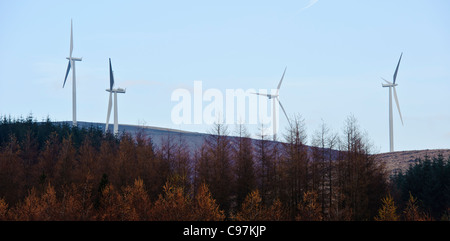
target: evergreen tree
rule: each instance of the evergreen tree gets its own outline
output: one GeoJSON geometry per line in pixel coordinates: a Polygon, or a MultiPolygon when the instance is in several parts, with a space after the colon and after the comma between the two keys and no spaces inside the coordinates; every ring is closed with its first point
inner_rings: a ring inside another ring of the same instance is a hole
{"type": "Polygon", "coordinates": [[[400,202],[406,203],[410,197],[410,194],[414,196],[420,202],[423,209],[430,213],[431,217],[437,220],[440,220],[442,216],[450,206],[450,156],[448,160],[444,160],[443,155],[431,158],[426,157],[425,160],[419,159],[415,160],[415,164],[408,169],[405,174],[400,172],[392,179],[400,193],[400,202]]]}

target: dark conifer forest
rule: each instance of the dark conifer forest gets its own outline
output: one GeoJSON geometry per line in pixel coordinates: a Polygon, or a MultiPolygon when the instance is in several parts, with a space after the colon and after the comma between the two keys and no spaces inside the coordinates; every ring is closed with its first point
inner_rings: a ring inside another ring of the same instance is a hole
{"type": "Polygon", "coordinates": [[[145,132],[125,133],[115,136],[97,128],[77,128],[67,124],[55,123],[49,119],[39,122],[30,117],[15,119],[5,117],[0,118],[0,220],[82,220],[215,221],[227,220],[246,221],[268,220],[273,221],[338,221],[342,220],[363,221],[368,220],[393,221],[448,220],[450,212],[450,160],[439,156],[418,160],[407,170],[390,178],[383,165],[373,157],[369,138],[360,130],[355,118],[351,116],[343,124],[342,133],[333,133],[325,124],[310,137],[306,137],[306,127],[302,118],[296,118],[289,129],[285,130],[279,142],[273,142],[270,135],[260,132],[257,139],[252,140],[244,125],[231,132],[226,125],[215,124],[199,149],[188,148],[188,140],[172,136],[167,138],[157,146],[145,132]]]}

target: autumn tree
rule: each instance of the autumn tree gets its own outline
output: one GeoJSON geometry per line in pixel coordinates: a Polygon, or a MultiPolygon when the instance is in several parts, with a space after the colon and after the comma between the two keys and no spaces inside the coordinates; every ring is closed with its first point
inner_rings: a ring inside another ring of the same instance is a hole
{"type": "Polygon", "coordinates": [[[3,198],[0,198],[0,221],[5,221],[9,220],[8,212],[9,210],[9,206],[3,198]]]}
{"type": "Polygon", "coordinates": [[[155,202],[150,212],[150,220],[157,221],[191,221],[192,219],[191,212],[192,214],[191,205],[191,198],[187,195],[185,193],[182,187],[173,186],[168,181],[163,188],[163,192],[155,202]]]}
{"type": "Polygon", "coordinates": [[[264,131],[266,131],[263,125],[262,125],[259,130],[258,138],[255,143],[255,164],[256,182],[258,191],[263,203],[267,204],[276,198],[276,184],[275,180],[277,167],[276,166],[276,158],[275,154],[279,154],[275,150],[277,143],[269,140],[269,135],[264,131]]]}
{"type": "Polygon", "coordinates": [[[367,139],[367,136],[361,133],[355,117],[349,116],[346,120],[344,127],[343,136],[340,149],[342,154],[337,162],[337,188],[342,195],[339,196],[340,210],[351,210],[352,220],[368,220],[375,216],[381,200],[386,193],[387,189],[387,180],[384,167],[382,163],[376,161],[373,155],[370,155],[370,144],[367,139]]]}
{"type": "Polygon", "coordinates": [[[138,172],[137,168],[136,147],[133,137],[128,133],[123,133],[120,138],[120,142],[117,154],[116,162],[114,166],[114,172],[117,176],[111,176],[110,179],[114,186],[119,187],[126,186],[132,184],[132,183],[136,177],[136,173],[138,172]]]}
{"type": "Polygon", "coordinates": [[[49,183],[46,189],[46,190],[42,195],[38,201],[38,204],[40,213],[38,214],[39,218],[38,219],[43,221],[60,220],[62,219],[61,206],[60,202],[57,199],[55,188],[50,184],[49,183]]]}
{"type": "Polygon", "coordinates": [[[161,192],[163,186],[166,179],[167,173],[162,168],[163,164],[161,158],[159,158],[151,137],[144,134],[143,131],[139,131],[135,137],[136,143],[137,173],[135,174],[137,178],[142,179],[143,184],[151,200],[156,199],[158,194],[161,192]]]}
{"type": "MultiPolygon", "coordinates": [[[[97,159],[99,171],[97,172],[102,176],[96,177],[99,183],[104,176],[110,177],[111,176],[115,176],[116,170],[114,166],[116,162],[118,146],[118,141],[117,143],[116,139],[112,139],[110,135],[106,133],[106,138],[101,141],[98,155],[97,159]]],[[[108,180],[109,182],[109,177],[108,180]]]]}
{"type": "Polygon", "coordinates": [[[252,140],[250,138],[243,125],[239,125],[238,135],[239,135],[236,139],[236,147],[234,148],[233,157],[235,161],[235,167],[234,171],[236,178],[236,185],[235,190],[236,196],[236,200],[238,208],[245,198],[250,192],[256,188],[256,181],[254,163],[254,150],[252,140]]]}
{"type": "Polygon", "coordinates": [[[72,141],[71,136],[63,138],[55,165],[54,181],[52,182],[58,189],[58,191],[64,186],[74,182],[74,178],[77,161],[77,152],[74,146],[72,141]]]}
{"type": "Polygon", "coordinates": [[[298,212],[296,218],[297,221],[319,221],[323,220],[321,205],[317,202],[318,196],[316,192],[314,191],[308,191],[303,194],[303,197],[302,202],[298,204],[298,212]]]}
{"type": "Polygon", "coordinates": [[[49,182],[54,182],[55,178],[55,174],[56,164],[58,160],[61,144],[60,138],[56,131],[49,134],[49,135],[44,145],[44,149],[40,152],[38,158],[37,171],[39,176],[39,180],[40,188],[43,192],[45,185],[49,182]]]}
{"type": "Polygon", "coordinates": [[[45,191],[42,195],[38,195],[35,188],[32,188],[29,193],[23,201],[18,203],[14,209],[12,215],[14,220],[23,221],[42,221],[61,220],[61,207],[56,197],[56,191],[52,185],[48,184],[45,191]]]}
{"type": "Polygon", "coordinates": [[[376,221],[399,221],[399,216],[397,213],[397,208],[395,205],[393,198],[389,195],[388,196],[382,199],[382,207],[379,209],[378,214],[375,218],[376,221]]]}
{"type": "Polygon", "coordinates": [[[138,178],[139,179],[135,179],[134,184],[123,188],[121,195],[121,199],[123,203],[121,210],[124,215],[123,219],[133,221],[143,221],[148,220],[151,206],[150,200],[146,191],[145,190],[144,184],[142,179],[138,178]]]}
{"type": "Polygon", "coordinates": [[[87,180],[92,180],[97,177],[97,178],[101,176],[101,172],[100,170],[98,156],[99,156],[99,152],[94,146],[92,142],[92,136],[88,135],[84,140],[81,145],[78,152],[79,153],[76,164],[76,167],[74,171],[74,183],[83,183],[87,180]]]}
{"type": "Polygon", "coordinates": [[[158,151],[159,165],[158,167],[160,179],[163,181],[162,186],[166,182],[168,177],[172,176],[173,172],[173,168],[175,165],[175,156],[177,143],[175,139],[175,135],[171,134],[173,133],[169,133],[166,135],[161,137],[161,144],[158,151]]]}
{"type": "Polygon", "coordinates": [[[26,131],[24,138],[20,142],[22,152],[21,150],[20,156],[23,162],[23,168],[24,178],[23,183],[25,191],[37,184],[38,176],[39,175],[36,171],[35,165],[37,164],[38,160],[39,149],[39,145],[36,134],[31,128],[26,131]]]}
{"type": "Polygon", "coordinates": [[[417,198],[413,197],[411,193],[410,192],[410,197],[407,203],[403,212],[404,220],[407,221],[430,221],[433,219],[428,215],[420,210],[417,198]]]}
{"type": "Polygon", "coordinates": [[[212,160],[210,157],[207,145],[204,142],[199,148],[195,150],[194,155],[195,164],[194,165],[194,181],[193,185],[195,190],[199,189],[202,184],[207,183],[211,183],[212,181],[213,169],[213,165],[212,160]]]}
{"type": "Polygon", "coordinates": [[[177,177],[180,183],[186,192],[190,192],[192,172],[192,167],[191,162],[192,162],[189,144],[183,139],[181,135],[178,135],[177,139],[177,143],[175,147],[174,158],[171,169],[171,175],[177,177]]]}
{"type": "Polygon", "coordinates": [[[322,123],[319,129],[314,132],[312,139],[312,168],[313,190],[318,194],[318,201],[321,206],[323,216],[331,219],[332,208],[335,202],[336,190],[333,191],[335,171],[334,164],[338,157],[339,153],[335,150],[339,142],[339,138],[337,133],[333,133],[325,123],[322,123]]]}
{"type": "Polygon", "coordinates": [[[286,221],[290,220],[289,210],[286,207],[281,201],[279,198],[278,198],[273,201],[273,202],[267,209],[266,219],[264,220],[271,221],[286,221]]]}
{"type": "Polygon", "coordinates": [[[38,196],[35,188],[32,188],[28,193],[24,200],[19,202],[14,208],[11,215],[13,220],[24,221],[36,221],[41,219],[41,207],[39,204],[39,196],[38,196]]]}
{"type": "Polygon", "coordinates": [[[226,212],[230,211],[232,200],[231,201],[232,188],[234,184],[234,180],[232,174],[231,153],[231,147],[226,126],[220,123],[216,123],[213,128],[210,135],[205,138],[205,154],[202,165],[206,165],[200,168],[207,176],[199,178],[205,181],[214,197],[222,209],[226,212]],[[211,170],[205,170],[205,168],[209,169],[211,170]]]}
{"type": "Polygon", "coordinates": [[[22,193],[24,188],[23,177],[24,179],[23,161],[21,158],[21,149],[17,139],[14,135],[10,135],[10,139],[8,143],[0,150],[0,198],[4,198],[7,203],[13,204],[23,198],[22,193]]]}
{"type": "Polygon", "coordinates": [[[255,190],[250,193],[247,196],[241,206],[241,208],[236,214],[234,218],[237,221],[261,221],[265,220],[267,213],[267,211],[264,204],[263,205],[262,199],[258,190],[255,190]]]}
{"type": "Polygon", "coordinates": [[[226,218],[223,210],[219,210],[221,209],[212,196],[206,184],[202,184],[199,189],[192,204],[192,211],[191,215],[192,220],[197,221],[222,221],[226,218]]]}
{"type": "Polygon", "coordinates": [[[93,220],[95,211],[94,206],[95,202],[93,194],[93,183],[90,176],[87,176],[84,183],[77,184],[73,183],[69,186],[66,186],[64,189],[60,199],[61,213],[61,220],[74,221],[84,221],[93,220]]]}
{"type": "Polygon", "coordinates": [[[105,221],[122,221],[123,219],[122,211],[123,204],[119,194],[115,187],[110,183],[103,188],[101,196],[99,203],[99,207],[98,207],[96,220],[105,221]]]}
{"type": "Polygon", "coordinates": [[[308,154],[308,150],[306,145],[306,133],[304,121],[301,116],[297,116],[292,120],[291,125],[285,137],[286,141],[283,145],[283,170],[284,174],[283,179],[283,185],[285,188],[284,192],[287,197],[286,201],[293,215],[302,198],[301,194],[311,189],[310,176],[310,162],[308,154]]]}

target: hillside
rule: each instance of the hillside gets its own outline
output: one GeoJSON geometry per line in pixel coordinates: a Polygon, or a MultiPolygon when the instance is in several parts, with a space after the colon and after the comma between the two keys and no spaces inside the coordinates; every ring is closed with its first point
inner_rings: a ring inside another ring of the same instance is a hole
{"type": "MultiPolygon", "coordinates": [[[[205,133],[191,132],[173,129],[149,126],[129,125],[119,125],[119,133],[126,132],[133,135],[141,131],[152,138],[153,145],[160,146],[165,139],[172,137],[174,141],[178,141],[180,138],[186,142],[190,147],[192,151],[200,147],[203,143],[205,137],[209,135],[205,133]]],[[[375,157],[386,164],[387,171],[391,175],[401,170],[406,171],[411,164],[414,164],[414,160],[418,158],[424,159],[425,156],[434,157],[442,154],[446,160],[450,155],[450,149],[437,149],[431,150],[425,149],[427,150],[418,150],[402,151],[374,154],[375,157]]],[[[95,127],[103,130],[105,128],[105,124],[101,123],[87,122],[83,122],[79,121],[77,126],[86,128],[89,127],[95,127]]],[[[108,128],[112,131],[113,126],[111,124],[108,128]]],[[[234,138],[230,136],[230,141],[233,143],[234,138]]],[[[61,122],[69,124],[72,122],[61,122]]]]}
{"type": "Polygon", "coordinates": [[[386,164],[387,171],[391,174],[393,174],[399,171],[406,171],[410,165],[414,164],[414,162],[417,158],[421,158],[423,160],[427,156],[431,158],[436,157],[440,154],[446,159],[450,156],[450,149],[433,149],[431,150],[428,149],[424,150],[419,150],[401,151],[375,154],[375,157],[386,164]]]}

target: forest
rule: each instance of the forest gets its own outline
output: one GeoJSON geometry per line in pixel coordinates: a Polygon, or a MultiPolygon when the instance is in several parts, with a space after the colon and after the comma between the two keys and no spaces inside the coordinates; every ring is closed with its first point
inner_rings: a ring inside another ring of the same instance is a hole
{"type": "Polygon", "coordinates": [[[349,116],[343,124],[342,133],[335,133],[324,124],[311,135],[309,145],[304,122],[300,115],[291,120],[292,125],[284,132],[282,141],[276,142],[270,141],[271,135],[261,132],[256,140],[251,139],[243,124],[234,130],[232,139],[227,125],[215,124],[201,147],[195,150],[189,149],[187,141],[175,135],[168,135],[159,146],[154,145],[151,136],[146,136],[143,131],[135,133],[122,133],[116,136],[97,128],[79,128],[66,124],[55,124],[49,119],[39,122],[30,117],[14,119],[5,116],[0,119],[0,220],[21,221],[41,220],[110,221],[220,221],[228,220],[249,221],[416,221],[449,220],[450,208],[450,157],[447,161],[441,156],[418,160],[406,171],[390,177],[382,164],[373,157],[369,138],[360,128],[355,117],[349,116]]]}

